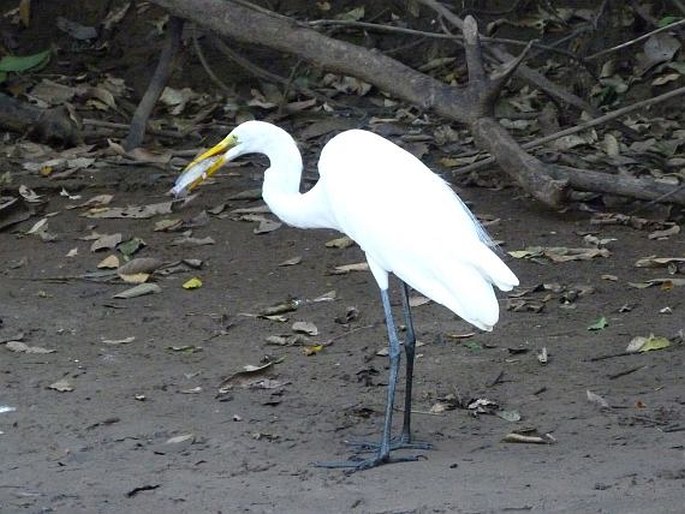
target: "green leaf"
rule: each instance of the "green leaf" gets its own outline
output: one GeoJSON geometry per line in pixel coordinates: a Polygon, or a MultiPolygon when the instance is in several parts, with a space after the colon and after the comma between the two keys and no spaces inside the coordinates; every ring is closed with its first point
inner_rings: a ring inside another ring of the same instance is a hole
{"type": "Polygon", "coordinates": [[[361,7],[354,8],[347,12],[337,15],[336,18],[337,19],[345,21],[358,21],[365,17],[365,9],[362,5],[361,7]]]}
{"type": "Polygon", "coordinates": [[[650,336],[639,349],[639,352],[645,352],[654,350],[658,350],[670,347],[670,342],[667,338],[663,337],[659,337],[652,335],[650,336]]]}
{"type": "Polygon", "coordinates": [[[598,320],[587,327],[587,330],[592,331],[597,331],[602,330],[608,326],[609,324],[607,320],[604,316],[603,316],[598,319],[598,320]]]}
{"type": "Polygon", "coordinates": [[[672,15],[668,15],[658,20],[657,25],[659,27],[663,27],[671,24],[681,19],[677,17],[672,15]]]}
{"type": "Polygon", "coordinates": [[[183,288],[187,290],[196,289],[202,287],[203,284],[201,280],[197,277],[193,277],[187,281],[182,285],[183,288]]]}
{"type": "Polygon", "coordinates": [[[495,415],[507,421],[512,422],[517,422],[521,420],[521,414],[516,410],[501,410],[495,412],[495,415]]]}
{"type": "Polygon", "coordinates": [[[128,259],[139,250],[147,244],[140,238],[135,237],[131,239],[118,245],[117,249],[128,259]]]}
{"type": "Polygon", "coordinates": [[[479,343],[475,341],[468,341],[464,343],[465,347],[472,351],[479,351],[483,349],[482,345],[479,343]]]}
{"type": "Polygon", "coordinates": [[[515,250],[507,252],[507,253],[514,258],[518,259],[530,257],[533,253],[532,251],[528,250],[515,250]]]}
{"type": "Polygon", "coordinates": [[[0,72],[20,72],[29,70],[47,64],[51,54],[51,50],[49,49],[39,53],[25,56],[6,56],[0,59],[0,72]]]}

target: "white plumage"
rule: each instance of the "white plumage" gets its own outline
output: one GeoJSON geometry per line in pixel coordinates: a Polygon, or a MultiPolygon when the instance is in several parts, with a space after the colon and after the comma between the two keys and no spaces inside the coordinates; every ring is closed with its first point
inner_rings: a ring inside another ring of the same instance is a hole
{"type": "MultiPolygon", "coordinates": [[[[294,141],[288,133],[272,124],[258,121],[248,121],[238,126],[220,143],[196,159],[178,180],[174,191],[178,193],[198,183],[198,167],[202,166],[202,178],[211,174],[227,161],[248,153],[263,153],[270,159],[270,166],[265,172],[262,193],[265,201],[275,215],[288,224],[302,228],[331,228],[345,233],[363,249],[372,272],[382,292],[392,348],[394,327],[387,300],[388,274],[393,273],[406,284],[449,309],[468,322],[484,330],[491,330],[499,319],[499,306],[492,285],[506,292],[518,284],[518,279],[493,250],[490,238],[465,205],[446,183],[414,156],[388,140],[365,130],[348,130],[333,137],[323,148],[318,165],[320,179],[310,191],[300,194],[302,159],[294,141]],[[204,164],[209,157],[216,160],[210,167],[204,164]]],[[[389,423],[392,405],[386,412],[386,425],[378,456],[368,467],[389,460],[389,423]]],[[[394,397],[394,389],[389,394],[389,403],[394,397]]]]}

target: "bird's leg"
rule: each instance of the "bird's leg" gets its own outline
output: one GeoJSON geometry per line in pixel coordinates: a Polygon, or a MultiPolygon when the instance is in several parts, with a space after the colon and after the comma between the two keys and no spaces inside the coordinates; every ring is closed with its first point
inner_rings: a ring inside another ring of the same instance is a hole
{"type": "MultiPolygon", "coordinates": [[[[402,286],[402,299],[403,311],[406,329],[406,337],[404,345],[406,360],[404,411],[402,432],[399,436],[392,438],[390,446],[391,450],[400,449],[418,449],[427,450],[432,448],[430,443],[419,441],[412,441],[411,432],[411,413],[413,377],[415,356],[416,340],[409,301],[409,286],[401,280],[402,286]]],[[[363,451],[371,451],[380,448],[376,443],[366,442],[350,442],[349,444],[357,447],[363,451]]]]}
{"type": "Polygon", "coordinates": [[[415,357],[416,339],[409,300],[409,286],[402,280],[402,301],[406,330],[406,337],[404,345],[406,360],[405,391],[403,425],[401,434],[393,443],[393,447],[401,448],[430,449],[431,444],[423,442],[413,442],[411,436],[411,416],[412,394],[413,378],[415,357]]]}
{"type": "Polygon", "coordinates": [[[398,378],[401,349],[393,318],[387,289],[381,291],[381,297],[384,310],[389,342],[389,375],[387,389],[387,399],[382,436],[375,455],[367,459],[325,463],[317,463],[319,467],[336,468],[353,468],[357,470],[368,469],[385,463],[418,460],[418,456],[391,457],[390,452],[392,448],[391,439],[392,418],[395,394],[398,378]]]}
{"type": "Polygon", "coordinates": [[[389,455],[390,447],[391,429],[395,395],[398,378],[400,359],[400,344],[394,322],[388,294],[388,290],[381,290],[382,303],[384,309],[389,341],[389,375],[387,389],[387,398],[382,436],[378,456],[385,461],[389,455]]]}
{"type": "Polygon", "coordinates": [[[411,414],[412,392],[414,363],[415,357],[416,339],[409,301],[409,286],[403,281],[401,281],[403,313],[404,314],[406,330],[406,337],[404,345],[406,360],[405,391],[403,426],[400,438],[400,443],[409,443],[411,440],[411,414]]]}

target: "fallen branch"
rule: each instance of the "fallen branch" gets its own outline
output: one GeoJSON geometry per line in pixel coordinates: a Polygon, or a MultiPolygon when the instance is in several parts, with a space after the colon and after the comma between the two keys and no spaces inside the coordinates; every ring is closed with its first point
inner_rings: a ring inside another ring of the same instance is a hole
{"type": "MultiPolygon", "coordinates": [[[[157,4],[167,9],[176,16],[187,19],[221,34],[246,43],[264,45],[280,51],[287,52],[336,72],[355,76],[423,109],[432,110],[440,115],[469,125],[481,147],[491,152],[497,159],[502,169],[535,198],[551,207],[559,207],[564,203],[568,185],[545,174],[543,163],[521,149],[514,139],[492,117],[494,97],[497,93],[495,84],[485,92],[474,85],[463,89],[458,89],[428,76],[376,51],[328,37],[291,19],[268,11],[249,8],[235,1],[197,0],[190,2],[179,0],[152,0],[157,4]]],[[[475,29],[468,45],[477,46],[478,33],[475,29]]]]}
{"type": "Polygon", "coordinates": [[[685,206],[685,187],[661,183],[649,178],[639,178],[621,174],[620,175],[554,165],[550,165],[550,173],[559,180],[567,180],[575,188],[580,190],[612,194],[645,200],[674,203],[685,206]]]}
{"type": "MultiPolygon", "coordinates": [[[[516,71],[517,75],[526,81],[530,83],[551,97],[578,108],[594,115],[602,114],[598,110],[580,98],[558,86],[538,72],[522,64],[516,71]]],[[[464,21],[446,7],[436,0],[419,0],[419,2],[434,10],[438,14],[443,17],[458,29],[463,31],[464,25],[464,21]]],[[[496,59],[499,63],[507,62],[515,58],[500,46],[496,45],[490,45],[487,49],[496,59]]]]}
{"type": "Polygon", "coordinates": [[[169,20],[168,38],[165,46],[161,53],[159,62],[146,91],[134,114],[131,124],[130,131],[123,144],[124,150],[129,151],[140,146],[144,137],[148,118],[164,88],[172,68],[172,62],[179,48],[184,21],[180,18],[172,16],[169,20]]]}
{"type": "MultiPolygon", "coordinates": [[[[616,110],[573,127],[568,128],[521,145],[525,149],[530,149],[538,147],[562,137],[576,133],[597,126],[604,124],[636,110],[649,107],[685,93],[685,86],[663,94],[616,110]]],[[[458,174],[470,172],[489,166],[496,162],[494,158],[488,157],[463,167],[453,170],[453,174],[458,174]]]]}
{"type": "Polygon", "coordinates": [[[77,145],[82,138],[78,125],[64,106],[47,109],[42,109],[30,104],[22,102],[0,92],[0,128],[21,133],[38,140],[52,142],[58,142],[65,145],[77,145]]]}
{"type": "MultiPolygon", "coordinates": [[[[685,189],[681,186],[675,186],[658,182],[650,178],[638,178],[623,174],[618,175],[549,164],[546,169],[554,179],[567,181],[574,189],[619,195],[639,199],[680,204],[685,206],[685,189]]],[[[685,86],[663,94],[614,111],[603,116],[530,142],[521,145],[525,149],[531,149],[565,136],[600,125],[639,109],[648,107],[675,97],[685,94],[685,86]]],[[[453,175],[471,172],[488,166],[495,162],[494,157],[489,157],[475,163],[453,170],[453,175]]]]}

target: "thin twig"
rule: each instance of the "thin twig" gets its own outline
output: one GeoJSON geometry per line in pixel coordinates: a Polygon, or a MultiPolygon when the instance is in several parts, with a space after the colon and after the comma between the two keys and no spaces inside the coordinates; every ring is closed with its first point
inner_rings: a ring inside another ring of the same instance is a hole
{"type": "Polygon", "coordinates": [[[586,360],[590,362],[595,362],[610,359],[621,357],[630,356],[632,356],[636,354],[633,352],[620,352],[620,353],[604,355],[593,357],[586,360]]]}
{"type": "Polygon", "coordinates": [[[685,4],[679,0],[671,0],[671,4],[672,3],[679,9],[681,13],[685,15],[685,4]]]}
{"type": "Polygon", "coordinates": [[[645,365],[640,365],[614,374],[608,375],[608,380],[613,380],[633,373],[642,369],[646,367],[645,365]]]}
{"type": "Polygon", "coordinates": [[[668,192],[663,194],[656,198],[644,204],[639,205],[638,207],[628,213],[628,215],[633,215],[646,209],[655,204],[663,202],[666,199],[676,194],[685,189],[685,184],[684,184],[668,192]]]}
{"type": "MultiPolygon", "coordinates": [[[[537,147],[565,136],[579,132],[595,126],[601,125],[634,111],[639,109],[648,107],[685,93],[685,87],[681,87],[653,98],[648,99],[613,111],[605,115],[541,138],[529,142],[521,145],[526,150],[537,147]]],[[[460,174],[470,172],[487,166],[495,162],[495,158],[488,157],[469,165],[452,170],[452,174],[460,174]]]]}
{"type": "Polygon", "coordinates": [[[288,80],[281,76],[271,72],[253,63],[236,52],[234,51],[218,37],[212,38],[212,42],[217,49],[224,55],[248,71],[253,75],[259,78],[280,84],[287,84],[288,80]]]}
{"type": "MultiPolygon", "coordinates": [[[[129,130],[129,125],[123,123],[111,122],[94,119],[83,119],[82,122],[83,126],[98,127],[108,129],[115,131],[122,130],[120,131],[129,130]]],[[[146,128],[146,133],[158,136],[177,139],[189,137],[187,135],[177,131],[156,129],[154,127],[146,128]]]]}
{"type": "Polygon", "coordinates": [[[235,92],[227,85],[214,73],[206,59],[203,51],[199,43],[199,40],[197,27],[194,27],[192,39],[193,41],[193,45],[199,60],[205,71],[211,80],[221,89],[226,93],[231,94],[235,92]]]}
{"type": "Polygon", "coordinates": [[[586,61],[590,61],[606,54],[611,53],[630,46],[661,32],[672,29],[678,26],[685,24],[685,19],[683,19],[672,23],[654,30],[643,35],[611,48],[600,51],[585,58],[586,61]]]}
{"type": "MultiPolygon", "coordinates": [[[[344,107],[356,112],[361,112],[361,110],[355,107],[346,105],[312,89],[299,85],[290,78],[283,77],[267,70],[253,63],[232,50],[219,38],[215,37],[212,42],[220,52],[257,77],[265,80],[284,85],[286,89],[291,88],[296,90],[297,92],[315,99],[322,103],[344,107]]],[[[284,91],[284,98],[286,93],[284,91]]]]}
{"type": "MultiPolygon", "coordinates": [[[[453,40],[459,42],[463,42],[463,36],[454,34],[418,30],[404,27],[391,26],[382,24],[349,20],[319,19],[321,20],[313,20],[305,23],[310,27],[325,26],[333,26],[357,28],[372,30],[383,32],[396,33],[426,37],[436,39],[442,39],[453,40]]],[[[505,44],[517,46],[526,46],[530,42],[514,39],[490,37],[481,35],[480,39],[484,42],[498,44],[505,44]]],[[[533,46],[538,49],[545,50],[563,55],[580,61],[579,57],[572,53],[562,49],[542,44],[534,41],[533,46]]]]}
{"type": "Polygon", "coordinates": [[[325,347],[331,344],[335,341],[346,337],[355,333],[363,330],[367,330],[375,327],[375,324],[369,324],[371,325],[366,325],[354,328],[346,332],[339,334],[328,339],[324,344],[325,347]]]}

